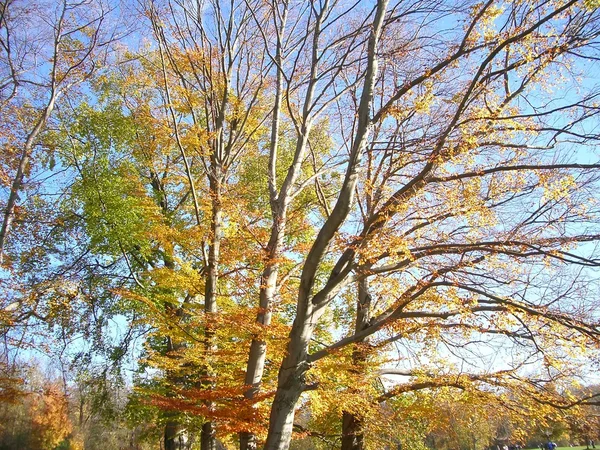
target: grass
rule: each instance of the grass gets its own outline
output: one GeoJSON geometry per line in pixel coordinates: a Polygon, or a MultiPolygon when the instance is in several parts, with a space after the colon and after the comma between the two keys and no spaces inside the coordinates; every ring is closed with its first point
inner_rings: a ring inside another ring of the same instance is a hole
{"type": "MultiPolygon", "coordinates": [[[[576,446],[574,447],[557,447],[557,449],[555,450],[585,450],[588,448],[585,446],[576,446]]],[[[533,450],[535,450],[534,448],[533,450]]],[[[598,446],[597,447],[598,449],[598,446]]]]}
{"type": "MultiPolygon", "coordinates": [[[[579,446],[575,447],[559,447],[555,450],[584,450],[588,447],[584,446],[579,446]]],[[[591,450],[591,447],[590,448],[591,450]]]]}
{"type": "MultiPolygon", "coordinates": [[[[585,450],[588,448],[585,446],[576,446],[574,447],[557,447],[557,449],[555,450],[585,450]]],[[[599,448],[598,445],[597,448],[599,448]]],[[[533,450],[535,450],[534,448],[533,450]]]]}
{"type": "MultiPolygon", "coordinates": [[[[555,450],[584,450],[588,447],[584,446],[578,446],[576,447],[557,447],[557,449],[555,450]]],[[[590,448],[591,450],[591,447],[590,448]]]]}
{"type": "MultiPolygon", "coordinates": [[[[574,447],[557,447],[557,449],[555,450],[583,450],[587,449],[588,447],[584,446],[578,446],[574,447]]],[[[590,448],[591,450],[591,447],[589,447],[590,448]]]]}

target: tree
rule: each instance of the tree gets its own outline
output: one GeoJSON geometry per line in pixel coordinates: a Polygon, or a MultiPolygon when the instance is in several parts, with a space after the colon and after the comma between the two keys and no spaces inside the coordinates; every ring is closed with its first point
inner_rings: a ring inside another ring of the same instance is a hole
{"type": "MultiPolygon", "coordinates": [[[[0,109],[4,118],[2,142],[3,149],[2,172],[2,185],[11,187],[3,209],[3,218],[0,230],[0,264],[4,259],[6,243],[16,214],[17,202],[23,188],[25,176],[32,174],[31,162],[41,134],[45,129],[60,97],[66,96],[92,75],[105,58],[107,44],[115,37],[103,29],[103,24],[111,8],[103,2],[91,2],[70,3],[65,0],[56,4],[39,2],[33,5],[17,0],[6,0],[0,6],[0,22],[2,37],[0,42],[2,69],[0,84],[1,98],[0,109]]],[[[40,158],[53,158],[42,153],[40,158]]]]}
{"type": "Polygon", "coordinates": [[[68,413],[68,400],[57,381],[41,375],[35,367],[20,367],[21,376],[27,377],[28,384],[22,388],[21,394],[10,403],[3,401],[0,407],[0,417],[2,417],[2,426],[0,426],[0,444],[2,448],[47,449],[53,449],[63,442],[70,442],[72,426],[68,413]]]}
{"type": "MultiPolygon", "coordinates": [[[[80,366],[88,366],[92,358],[89,344],[94,342],[95,360],[104,357],[114,364],[112,340],[106,333],[109,304],[106,271],[82,244],[81,224],[75,211],[61,210],[61,197],[69,179],[57,153],[54,138],[64,113],[78,104],[93,77],[110,59],[115,41],[123,35],[127,24],[116,21],[119,10],[115,2],[93,1],[28,2],[9,0],[0,3],[0,123],[1,128],[0,175],[2,215],[0,234],[0,283],[3,292],[1,330],[4,346],[2,353],[2,374],[13,382],[25,355],[30,358],[40,353],[54,360],[62,369],[62,395],[55,386],[44,390],[31,405],[38,406],[28,414],[36,420],[36,433],[24,433],[39,441],[31,445],[37,448],[54,447],[68,432],[59,428],[68,427],[66,394],[69,381],[80,366]]],[[[26,386],[15,389],[22,395],[32,380],[23,377],[26,386]]]]}
{"type": "MultiPolygon", "coordinates": [[[[266,449],[287,448],[291,436],[294,408],[306,384],[307,370],[321,359],[386,327],[395,339],[401,339],[412,321],[438,332],[448,327],[513,336],[522,345],[534,341],[534,355],[550,336],[569,347],[573,339],[583,339],[589,345],[597,345],[597,328],[591,315],[575,316],[557,308],[558,300],[579,282],[553,292],[536,289],[532,278],[541,276],[540,266],[545,263],[595,265],[595,261],[560,247],[597,239],[593,226],[584,228],[565,225],[574,218],[573,202],[596,178],[582,174],[597,165],[569,162],[560,156],[563,136],[570,150],[596,136],[570,129],[591,117],[580,108],[596,94],[587,94],[581,99],[519,107],[518,100],[529,96],[540,75],[567,56],[584,57],[586,45],[597,39],[596,14],[575,3],[557,4],[548,9],[531,4],[526,12],[515,5],[497,9],[491,3],[474,5],[469,10],[464,31],[438,60],[428,53],[421,70],[415,68],[415,53],[399,46],[388,50],[389,65],[378,79],[374,70],[386,4],[379,1],[371,36],[361,100],[353,116],[356,120],[342,191],[303,264],[294,324],[291,331],[287,355],[280,368],[278,390],[273,403],[266,449]],[[341,289],[352,279],[378,278],[387,273],[399,274],[387,278],[398,287],[388,290],[394,298],[372,320],[370,326],[309,355],[314,326],[341,289]],[[349,213],[359,180],[360,156],[378,151],[377,131],[393,139],[383,141],[384,150],[372,171],[384,181],[379,184],[365,183],[365,190],[376,193],[374,211],[352,239],[335,239],[349,213]],[[318,285],[315,278],[329,246],[339,249],[339,256],[325,283],[318,285]],[[528,196],[534,209],[527,214],[504,218],[509,204],[518,204],[528,196]],[[541,262],[536,271],[507,270],[507,263],[524,258],[541,262]],[[568,109],[575,116],[573,123],[558,127],[546,119],[568,109]],[[371,92],[377,81],[380,94],[371,110],[371,92]],[[577,180],[575,189],[561,190],[566,180],[577,180]],[[401,57],[410,54],[411,67],[403,68],[401,57]],[[470,68],[470,74],[453,72],[463,64],[470,68]],[[376,139],[366,140],[366,134],[373,128],[376,139]],[[456,91],[441,80],[455,80],[456,91]],[[502,220],[488,222],[493,214],[502,220]],[[570,170],[578,171],[578,175],[567,175],[570,170]],[[549,146],[552,160],[546,159],[549,146]],[[430,205],[425,213],[422,204],[430,205]]],[[[558,360],[545,354],[546,365],[556,367],[558,360]]]]}

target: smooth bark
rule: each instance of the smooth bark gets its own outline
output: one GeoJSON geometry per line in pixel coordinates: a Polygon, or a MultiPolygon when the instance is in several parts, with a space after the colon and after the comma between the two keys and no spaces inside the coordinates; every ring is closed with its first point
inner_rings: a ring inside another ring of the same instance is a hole
{"type": "Polygon", "coordinates": [[[290,335],[287,354],[280,367],[277,390],[271,409],[269,429],[265,450],[288,450],[291,441],[295,407],[305,387],[305,374],[309,367],[308,358],[308,346],[319,318],[322,314],[328,297],[319,302],[315,302],[312,294],[317,270],[331,241],[348,214],[354,198],[354,193],[359,173],[361,157],[365,150],[371,126],[370,109],[377,72],[377,60],[376,51],[387,7],[387,0],[380,0],[377,5],[374,21],[368,44],[368,61],[358,113],[358,123],[345,178],[337,201],[330,215],[321,229],[306,259],[301,276],[297,305],[297,311],[290,335]]]}
{"type": "MultiPolygon", "coordinates": [[[[364,425],[364,419],[357,413],[344,410],[342,420],[342,433],[341,450],[364,450],[364,435],[363,431],[364,425]]],[[[355,334],[361,331],[369,326],[371,302],[371,298],[368,289],[368,282],[366,278],[358,282],[357,308],[355,326],[355,334]]],[[[364,343],[368,338],[365,338],[358,342],[359,346],[355,347],[352,357],[356,372],[360,372],[362,367],[366,361],[366,355],[360,344],[364,343]]]]}
{"type": "MultiPolygon", "coordinates": [[[[273,221],[270,238],[265,253],[265,266],[262,274],[259,295],[259,308],[256,319],[257,323],[265,327],[270,326],[272,314],[272,306],[277,290],[278,268],[277,259],[280,255],[286,228],[288,201],[280,201],[287,194],[283,192],[277,193],[276,186],[276,169],[279,146],[280,117],[281,113],[283,90],[282,57],[282,36],[287,15],[287,4],[286,2],[281,25],[277,31],[277,46],[275,58],[275,63],[277,71],[277,84],[271,131],[271,139],[269,153],[269,171],[268,182],[271,210],[273,221]]],[[[252,399],[258,394],[264,371],[264,367],[267,353],[267,344],[265,340],[259,337],[252,338],[244,383],[250,388],[244,393],[245,398],[252,399]]],[[[255,450],[257,446],[257,440],[255,434],[243,431],[240,435],[240,450],[255,450]]]]}

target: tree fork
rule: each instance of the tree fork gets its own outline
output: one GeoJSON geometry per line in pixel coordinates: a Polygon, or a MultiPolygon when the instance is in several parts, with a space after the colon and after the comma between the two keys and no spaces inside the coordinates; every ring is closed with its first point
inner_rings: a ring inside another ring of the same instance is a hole
{"type": "Polygon", "coordinates": [[[372,122],[370,110],[377,73],[377,56],[376,52],[388,4],[388,0],[379,0],[377,4],[373,24],[368,43],[368,62],[365,72],[365,80],[358,113],[358,124],[344,181],[339,196],[331,214],[321,229],[305,261],[301,277],[297,305],[297,314],[292,327],[287,355],[281,363],[278,380],[278,386],[271,410],[269,429],[265,450],[285,450],[289,448],[292,434],[295,407],[304,389],[304,375],[308,368],[308,346],[319,318],[324,311],[325,304],[315,304],[311,295],[314,286],[316,273],[327,248],[335,234],[346,218],[354,198],[354,192],[358,179],[358,174],[361,158],[365,149],[372,122]]]}

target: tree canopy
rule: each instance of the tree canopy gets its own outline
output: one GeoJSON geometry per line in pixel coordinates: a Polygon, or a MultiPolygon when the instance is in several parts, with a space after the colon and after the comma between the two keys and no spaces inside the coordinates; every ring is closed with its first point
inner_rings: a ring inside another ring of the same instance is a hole
{"type": "Polygon", "coordinates": [[[382,449],[387,447],[480,449],[493,444],[524,442],[533,436],[568,435],[583,441],[599,434],[593,412],[599,401],[594,375],[600,368],[599,248],[600,238],[600,83],[600,11],[597,2],[576,0],[464,1],[228,0],[52,1],[4,0],[0,1],[0,287],[0,325],[3,338],[0,389],[5,414],[29,410],[32,443],[8,444],[50,448],[94,448],[101,423],[130,428],[129,448],[225,448],[282,450],[290,448],[382,449]],[[29,382],[39,357],[48,368],[43,381],[29,382]]]}

